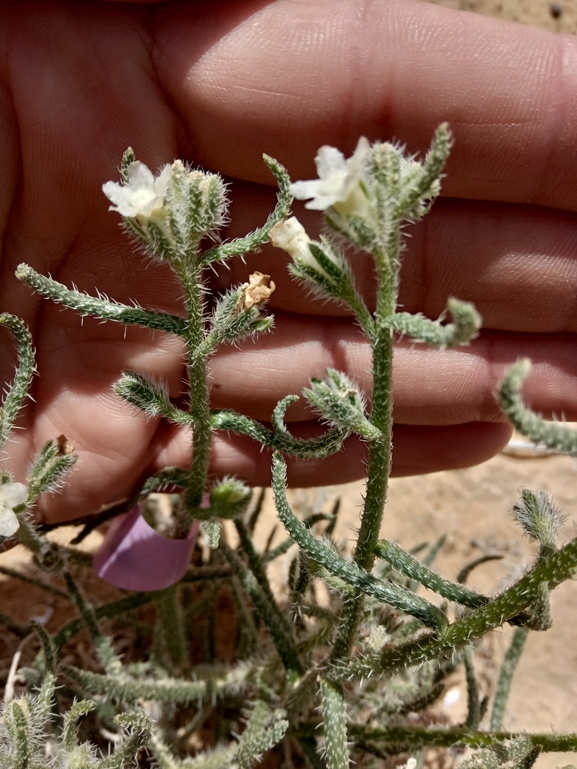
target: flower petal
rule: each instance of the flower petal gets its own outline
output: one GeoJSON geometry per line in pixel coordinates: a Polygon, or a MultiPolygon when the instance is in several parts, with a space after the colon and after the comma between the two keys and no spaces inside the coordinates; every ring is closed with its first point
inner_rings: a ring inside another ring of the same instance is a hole
{"type": "Polygon", "coordinates": [[[335,173],[339,173],[345,171],[346,162],[343,153],[337,149],[328,145],[323,145],[318,151],[315,162],[319,179],[323,179],[328,177],[335,173]]]}
{"type": "Polygon", "coordinates": [[[128,166],[127,170],[128,186],[132,188],[148,187],[152,190],[154,182],[154,176],[148,167],[140,161],[134,161],[128,166]]]}
{"type": "Polygon", "coordinates": [[[163,197],[165,196],[173,176],[173,167],[167,164],[163,168],[160,174],[154,181],[153,185],[154,191],[158,196],[163,197]]]}
{"type": "Polygon", "coordinates": [[[367,155],[370,150],[370,145],[366,137],[360,137],[353,155],[348,159],[336,148],[326,145],[319,149],[315,161],[319,178],[316,180],[298,181],[290,185],[290,193],[297,199],[310,201],[305,204],[306,209],[317,210],[325,210],[337,203],[346,203],[351,197],[355,196],[365,169],[367,155]]]}
{"type": "Polygon", "coordinates": [[[10,507],[7,506],[0,509],[0,538],[5,538],[12,537],[18,529],[20,524],[16,515],[10,507]]]}
{"type": "Polygon", "coordinates": [[[127,195],[127,188],[117,183],[109,181],[102,186],[103,192],[113,205],[109,209],[117,212],[126,217],[134,217],[138,212],[134,207],[130,201],[130,194],[127,195]]]}
{"type": "Polygon", "coordinates": [[[25,503],[28,496],[28,490],[24,484],[16,482],[7,482],[0,487],[0,497],[5,504],[12,508],[25,503]]]}
{"type": "Polygon", "coordinates": [[[367,138],[363,136],[360,136],[354,152],[350,159],[346,162],[360,172],[364,170],[365,161],[370,149],[370,144],[367,138]]]}

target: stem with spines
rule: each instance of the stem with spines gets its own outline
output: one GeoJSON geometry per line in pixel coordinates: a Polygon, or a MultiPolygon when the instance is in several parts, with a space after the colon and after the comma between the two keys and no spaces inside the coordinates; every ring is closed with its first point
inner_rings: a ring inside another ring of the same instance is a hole
{"type": "MultiPolygon", "coordinates": [[[[375,561],[375,547],[378,540],[387,496],[392,454],[392,422],[393,418],[392,369],[393,337],[390,328],[377,322],[373,347],[373,396],[371,422],[381,431],[381,437],[369,443],[368,476],[365,499],[361,522],[353,559],[360,568],[370,571],[375,561]]],[[[384,320],[393,314],[396,306],[398,277],[397,273],[400,243],[398,226],[390,236],[387,249],[376,254],[378,289],[376,318],[384,320]]],[[[332,663],[346,657],[350,652],[361,615],[364,600],[362,592],[357,592],[356,596],[345,604],[340,628],[331,657],[332,663]]]]}
{"type": "Polygon", "coordinates": [[[196,513],[200,507],[205,490],[210,457],[211,433],[209,391],[207,379],[206,356],[198,353],[204,337],[204,286],[201,266],[186,259],[186,263],[174,265],[184,289],[184,296],[187,315],[186,335],[187,359],[190,398],[189,409],[192,426],[192,457],[184,497],[184,514],[177,519],[176,536],[182,538],[187,537],[196,513]]]}

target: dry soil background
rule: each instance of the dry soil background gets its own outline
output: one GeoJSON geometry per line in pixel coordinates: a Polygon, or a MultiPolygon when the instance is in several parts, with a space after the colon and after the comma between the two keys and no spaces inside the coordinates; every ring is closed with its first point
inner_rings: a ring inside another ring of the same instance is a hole
{"type": "Polygon", "coordinates": [[[552,3],[547,0],[427,0],[433,3],[451,8],[474,12],[510,21],[518,22],[535,26],[555,32],[573,34],[577,33],[577,3],[573,0],[566,0],[552,3]]]}

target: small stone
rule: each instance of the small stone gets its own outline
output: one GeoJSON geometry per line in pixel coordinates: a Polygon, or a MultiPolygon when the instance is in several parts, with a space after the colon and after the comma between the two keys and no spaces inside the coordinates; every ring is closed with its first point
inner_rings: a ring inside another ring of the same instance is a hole
{"type": "Polygon", "coordinates": [[[551,16],[555,19],[560,18],[563,12],[563,6],[559,3],[550,3],[549,8],[551,16]]]}

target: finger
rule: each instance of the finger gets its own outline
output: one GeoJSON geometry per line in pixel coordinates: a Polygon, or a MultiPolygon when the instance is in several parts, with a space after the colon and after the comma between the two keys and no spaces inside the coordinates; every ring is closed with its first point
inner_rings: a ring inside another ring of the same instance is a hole
{"type": "MultiPolygon", "coordinates": [[[[396,425],[394,429],[393,476],[420,474],[467,467],[488,460],[507,444],[512,430],[507,424],[475,423],[445,427],[420,427],[396,425]]],[[[213,437],[210,472],[213,479],[233,475],[253,486],[270,486],[271,453],[249,438],[219,433],[213,437]]],[[[366,476],[367,445],[350,437],[339,452],[324,460],[299,460],[287,458],[289,486],[297,487],[319,486],[354,481],[366,476]]],[[[72,486],[57,496],[47,494],[37,515],[41,521],[50,522],[71,520],[96,510],[113,499],[133,494],[138,485],[140,477],[136,475],[123,477],[124,485],[114,489],[116,496],[111,495],[111,487],[79,475],[72,486]],[[87,508],[87,499],[92,505],[87,508]]],[[[188,466],[190,450],[190,437],[188,433],[165,425],[159,436],[156,454],[147,469],[149,475],[167,466],[188,466]]],[[[319,433],[318,424],[303,424],[294,428],[294,435],[305,438],[319,433]]]]}
{"type": "MultiPolygon", "coordinates": [[[[493,457],[507,443],[511,434],[511,428],[505,424],[472,423],[441,428],[395,425],[393,440],[393,475],[399,476],[426,473],[472,466],[493,457]]],[[[338,482],[343,484],[366,476],[367,446],[355,438],[349,438],[341,451],[324,460],[299,460],[287,457],[289,485],[296,487],[318,486],[338,482]]],[[[218,434],[213,440],[211,472],[219,478],[232,473],[253,486],[270,485],[271,456],[269,451],[246,437],[218,434]]],[[[180,434],[173,442],[169,442],[157,458],[155,467],[173,463],[186,447],[180,434]]],[[[294,434],[302,438],[318,432],[318,425],[303,425],[294,429],[294,434]]]]}
{"type": "Polygon", "coordinates": [[[571,150],[577,140],[577,42],[572,38],[411,0],[363,0],[318,0],[314,2],[237,5],[237,24],[231,23],[230,2],[221,3],[222,13],[199,13],[198,4],[167,6],[158,18],[156,63],[160,81],[179,111],[197,161],[240,178],[269,181],[260,161],[263,150],[285,163],[297,178],[311,178],[315,151],[325,142],[352,151],[360,133],[372,139],[401,138],[413,152],[427,148],[435,125],[448,120],[455,133],[455,147],[444,186],[446,195],[469,198],[528,202],[575,210],[577,206],[577,156],[571,150]]]}
{"type": "MultiPolygon", "coordinates": [[[[425,220],[404,230],[406,248],[402,257],[400,308],[405,311],[421,312],[434,320],[445,308],[448,297],[454,296],[474,303],[481,314],[485,328],[531,332],[577,332],[577,311],[575,293],[569,287],[577,284],[577,228],[574,214],[535,206],[439,199],[425,220]]],[[[255,268],[272,275],[277,288],[270,301],[272,308],[324,315],[346,315],[350,311],[343,305],[314,298],[289,275],[285,252],[268,245],[262,252],[248,257],[246,261],[232,260],[211,280],[215,289],[242,282],[255,268]]],[[[237,237],[262,223],[273,206],[274,194],[255,184],[237,184],[232,188],[235,195],[228,237],[237,237]]],[[[357,285],[371,306],[376,284],[371,256],[355,252],[350,257],[357,285]]],[[[313,212],[294,206],[311,237],[317,237],[323,218],[313,212]]]]}
{"type": "MultiPolygon", "coordinates": [[[[572,337],[537,335],[500,335],[489,332],[469,348],[443,352],[419,345],[401,345],[395,352],[396,473],[425,472],[464,466],[489,458],[506,440],[511,428],[496,423],[494,432],[485,422],[502,419],[493,394],[506,367],[517,355],[529,352],[536,364],[524,390],[525,399],[539,411],[576,420],[575,386],[576,370],[575,342],[572,337]],[[473,420],[483,425],[477,436],[473,420]]],[[[72,357],[69,372],[62,357],[63,379],[41,378],[34,426],[11,449],[11,460],[24,466],[34,440],[37,448],[48,438],[64,432],[81,455],[63,495],[47,497],[42,503],[44,514],[60,519],[77,517],[132,492],[147,465],[151,472],[167,464],[187,465],[191,443],[187,432],[177,432],[161,420],[151,419],[117,399],[111,386],[117,377],[115,358],[120,350],[99,342],[92,351],[95,378],[87,377],[84,367],[75,372],[72,357]],[[95,422],[95,397],[107,420],[95,422]]],[[[313,319],[291,317],[279,326],[277,343],[264,350],[261,340],[243,351],[229,348],[214,359],[210,378],[213,408],[226,407],[267,421],[278,399],[291,392],[299,393],[312,375],[323,376],[328,365],[344,370],[369,394],[371,383],[370,349],[352,323],[336,319],[315,329],[313,319]]],[[[213,472],[238,474],[257,484],[262,483],[267,460],[260,459],[260,446],[242,438],[223,442],[233,447],[215,460],[213,472]],[[257,470],[251,475],[247,466],[256,463],[257,470]]],[[[355,451],[329,461],[321,473],[318,462],[298,463],[291,484],[305,484],[307,477],[347,480],[363,476],[363,454],[355,451]]],[[[175,368],[174,349],[157,347],[154,356],[142,351],[139,339],[127,342],[140,370],[154,375],[159,358],[168,375],[175,368]]],[[[303,400],[287,412],[291,430],[300,434],[318,430],[303,400]]]]}
{"type": "MultiPolygon", "coordinates": [[[[395,346],[394,361],[395,420],[403,424],[441,425],[502,419],[495,397],[496,388],[507,367],[520,357],[530,357],[535,365],[524,387],[524,397],[533,408],[545,415],[577,420],[577,339],[571,334],[530,334],[485,332],[469,346],[446,351],[404,340],[395,346]]],[[[122,405],[112,389],[124,368],[167,382],[172,397],[177,399],[183,393],[184,368],[181,343],[172,336],[131,329],[123,340],[121,328],[111,327],[117,334],[102,339],[99,324],[90,320],[67,335],[65,328],[53,334],[56,342],[45,347],[38,364],[43,374],[34,384],[34,404],[27,405],[24,415],[28,422],[35,420],[39,446],[54,430],[74,429],[76,441],[84,434],[95,436],[100,445],[111,439],[122,453],[129,453],[131,441],[127,426],[117,420],[99,433],[88,404],[96,397],[100,406],[116,413],[122,405]]],[[[211,408],[231,408],[260,420],[268,421],[277,402],[288,394],[300,394],[313,377],[324,378],[327,367],[344,371],[369,396],[372,386],[371,346],[353,321],[278,313],[274,332],[236,346],[223,345],[210,363],[211,408]]],[[[145,432],[134,443],[146,443],[156,428],[140,414],[130,411],[132,430],[139,431],[141,421],[145,432]]],[[[311,419],[312,415],[303,398],[286,414],[290,422],[311,419]]]]}
{"type": "Polygon", "coordinates": [[[401,274],[400,307],[409,312],[421,312],[435,319],[444,308],[448,297],[453,296],[474,302],[482,315],[484,328],[523,332],[577,332],[577,309],[575,292],[569,287],[577,285],[577,220],[575,214],[534,206],[449,200],[443,199],[437,202],[431,215],[411,232],[401,274]]]}
{"type": "MultiPolygon", "coordinates": [[[[519,357],[530,357],[534,365],[523,391],[528,404],[545,415],[577,419],[577,340],[571,335],[542,335],[485,332],[469,346],[450,350],[442,350],[404,340],[396,346],[394,357],[394,410],[396,422],[405,424],[442,425],[472,422],[498,421],[503,419],[495,398],[496,389],[507,368],[519,357]]],[[[327,367],[342,370],[366,393],[370,394],[372,383],[371,351],[368,343],[354,324],[345,320],[318,321],[312,318],[278,314],[275,333],[244,344],[240,348],[224,347],[211,363],[212,404],[214,408],[232,408],[262,420],[268,420],[277,401],[289,393],[301,393],[312,377],[324,378],[327,367]]],[[[288,410],[288,419],[294,421],[310,419],[311,413],[302,399],[288,410]]]]}

